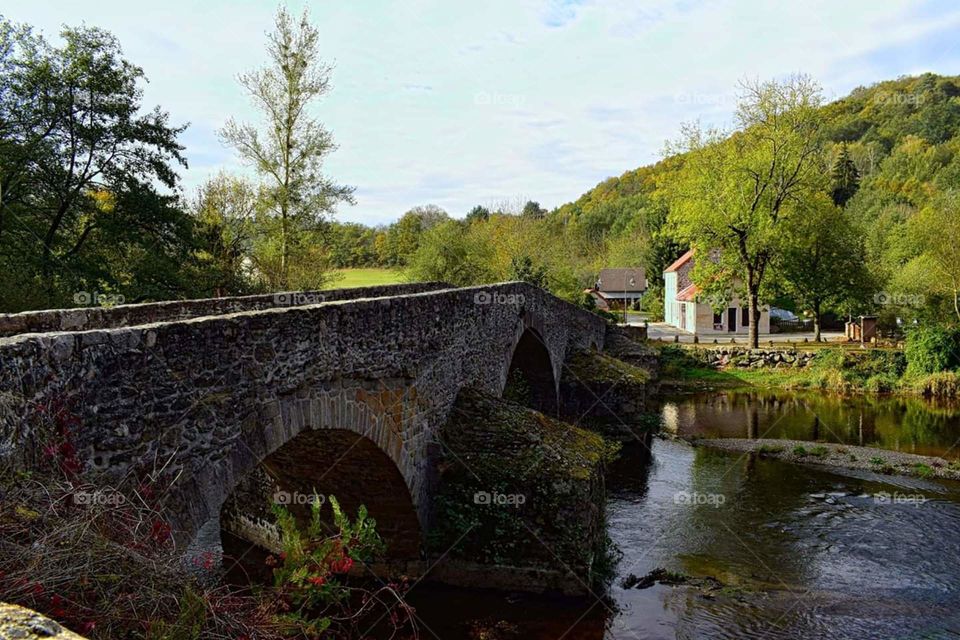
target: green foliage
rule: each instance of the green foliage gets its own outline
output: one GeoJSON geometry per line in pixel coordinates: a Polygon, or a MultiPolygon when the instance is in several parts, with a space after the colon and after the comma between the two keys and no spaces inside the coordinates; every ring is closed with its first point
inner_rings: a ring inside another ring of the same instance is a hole
{"type": "Polygon", "coordinates": [[[73,305],[76,292],[117,291],[128,301],[154,297],[173,297],[177,292],[191,290],[190,253],[194,240],[192,220],[178,207],[176,197],[159,192],[177,187],[176,165],[186,165],[178,139],[185,126],[170,126],[168,115],[158,108],[150,109],[142,103],[144,71],[125,59],[118,40],[109,33],[96,27],[63,28],[63,46],[55,47],[29,29],[0,18],[0,274],[0,306],[5,310],[73,305]]]}
{"type": "Polygon", "coordinates": [[[515,256],[511,259],[509,278],[511,280],[526,282],[535,286],[546,289],[548,286],[546,269],[543,265],[535,266],[531,257],[527,255],[515,256]]]}
{"type": "Polygon", "coordinates": [[[911,387],[914,392],[922,395],[931,397],[954,398],[960,395],[960,375],[952,371],[931,374],[914,378],[910,381],[911,387]]]}
{"type": "Polygon", "coordinates": [[[285,620],[296,625],[307,637],[318,636],[330,627],[333,616],[325,614],[332,608],[344,604],[351,591],[342,583],[342,576],[348,572],[355,561],[369,561],[383,553],[384,545],[376,531],[376,521],[369,517],[364,505],[359,507],[356,519],[352,522],[343,512],[335,496],[328,496],[333,518],[333,532],[321,516],[322,502],[318,498],[311,502],[310,518],[305,528],[301,527],[292,513],[281,505],[272,505],[279,532],[282,549],[281,564],[274,569],[274,581],[277,591],[285,595],[291,609],[282,616],[285,620]]]}
{"type": "Polygon", "coordinates": [[[445,220],[428,230],[419,241],[420,245],[410,259],[408,271],[412,279],[417,280],[446,282],[456,286],[466,286],[499,280],[492,266],[493,260],[493,249],[471,232],[472,228],[457,220],[445,220]]]}
{"type": "Polygon", "coordinates": [[[771,295],[770,285],[775,262],[783,255],[785,243],[794,236],[793,228],[815,209],[827,186],[821,160],[821,97],[819,87],[807,77],[795,76],[784,82],[744,83],[737,108],[738,131],[732,132],[690,126],[684,130],[681,142],[672,150],[685,154],[684,165],[670,187],[670,221],[678,237],[697,251],[694,280],[705,294],[726,297],[733,291],[749,304],[754,319],[750,324],[752,346],[756,347],[759,304],[771,295]]]}
{"type": "Polygon", "coordinates": [[[261,230],[268,233],[258,248],[260,274],[272,289],[315,288],[323,284],[323,272],[329,265],[319,234],[325,218],[330,216],[339,202],[353,202],[353,188],[336,184],[322,173],[324,160],[335,148],[331,134],[311,113],[312,108],[330,89],[330,68],[319,57],[319,31],[309,20],[306,12],[297,21],[281,6],[276,15],[274,29],[268,36],[267,53],[270,62],[262,68],[241,74],[238,79],[263,117],[263,128],[230,118],[220,132],[222,141],[235,149],[244,161],[253,166],[262,180],[260,193],[262,222],[261,230]]]}
{"type": "Polygon", "coordinates": [[[842,142],[831,169],[830,177],[831,187],[831,198],[836,206],[843,207],[855,194],[859,187],[859,171],[850,156],[846,143],[842,142]]]}
{"type": "Polygon", "coordinates": [[[915,327],[908,333],[905,348],[905,353],[908,364],[907,370],[910,375],[918,375],[929,374],[952,370],[960,367],[960,328],[937,325],[915,327]]]}
{"type": "Polygon", "coordinates": [[[469,223],[475,223],[486,222],[490,217],[490,211],[485,207],[477,205],[467,213],[465,220],[469,223]]]}

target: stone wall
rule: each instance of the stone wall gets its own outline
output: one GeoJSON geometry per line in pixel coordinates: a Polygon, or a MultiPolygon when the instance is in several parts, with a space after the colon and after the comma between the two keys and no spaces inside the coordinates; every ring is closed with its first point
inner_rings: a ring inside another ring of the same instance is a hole
{"type": "Polygon", "coordinates": [[[216,516],[231,490],[265,458],[305,429],[344,429],[366,437],[390,458],[402,475],[422,525],[430,522],[430,498],[437,478],[430,454],[438,427],[445,422],[459,390],[469,386],[498,396],[503,391],[516,345],[525,330],[535,331],[548,350],[556,381],[569,352],[603,347],[606,327],[602,319],[522,282],[489,286],[431,291],[290,307],[260,309],[137,326],[14,336],[0,339],[0,457],[27,466],[37,463],[55,428],[49,417],[56,412],[71,414],[71,437],[83,466],[113,476],[142,476],[163,470],[163,479],[175,479],[167,501],[179,539],[189,540],[203,524],[216,516]]]}
{"type": "Polygon", "coordinates": [[[745,347],[721,347],[717,348],[688,348],[691,352],[695,354],[698,359],[711,366],[720,367],[732,366],[740,368],[779,367],[804,367],[808,365],[815,355],[815,351],[805,351],[793,349],[753,349],[745,347]]]}
{"type": "Polygon", "coordinates": [[[58,331],[75,331],[139,325],[160,322],[169,322],[205,316],[305,305],[344,300],[402,295],[451,288],[445,283],[415,283],[319,291],[284,292],[247,296],[168,301],[107,307],[91,307],[36,311],[11,314],[0,314],[0,338],[25,333],[42,333],[58,331]]]}

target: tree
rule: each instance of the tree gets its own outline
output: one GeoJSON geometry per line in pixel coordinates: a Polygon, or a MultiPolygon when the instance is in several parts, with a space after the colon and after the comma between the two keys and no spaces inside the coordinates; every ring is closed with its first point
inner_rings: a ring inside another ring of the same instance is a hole
{"type": "Polygon", "coordinates": [[[512,281],[523,281],[543,289],[548,289],[547,278],[547,271],[544,265],[535,266],[532,259],[529,255],[524,255],[520,256],[514,256],[511,260],[509,278],[512,281]]]}
{"type": "Polygon", "coordinates": [[[411,256],[409,270],[415,280],[446,282],[455,286],[469,286],[498,280],[491,266],[493,259],[493,250],[491,246],[469,233],[469,227],[459,220],[446,220],[428,230],[424,235],[415,253],[411,256]]]}
{"type": "Polygon", "coordinates": [[[747,299],[750,314],[749,343],[757,348],[761,300],[768,291],[768,269],[781,253],[783,242],[798,211],[825,189],[819,133],[821,117],[817,110],[821,103],[820,88],[806,76],[794,76],[784,82],[742,82],[736,117],[740,130],[730,135],[718,130],[703,130],[699,125],[685,126],[683,140],[675,149],[686,153],[683,166],[672,189],[670,219],[680,238],[691,245],[702,259],[696,260],[695,279],[703,289],[732,289],[747,299]]]}
{"type": "Polygon", "coordinates": [[[490,216],[490,211],[483,206],[477,205],[467,213],[465,218],[468,223],[481,222],[486,222],[490,216]]]}
{"type": "Polygon", "coordinates": [[[169,125],[169,116],[158,108],[146,110],[142,102],[143,70],[125,60],[118,39],[102,29],[87,27],[62,29],[62,47],[54,47],[25,27],[0,20],[0,236],[5,271],[15,270],[22,286],[32,282],[40,297],[13,304],[50,306],[64,303],[77,289],[89,287],[125,288],[136,282],[147,283],[153,293],[179,287],[170,260],[180,260],[190,241],[190,222],[173,197],[158,195],[156,187],[175,189],[178,180],[175,165],[187,166],[177,137],[186,127],[169,125]],[[149,276],[137,271],[141,264],[163,269],[149,276]],[[157,252],[147,260],[141,256],[153,246],[157,252]]]}
{"type": "Polygon", "coordinates": [[[522,210],[521,215],[528,218],[540,219],[546,216],[547,211],[541,207],[539,203],[534,201],[527,201],[522,210]]]}
{"type": "Polygon", "coordinates": [[[833,201],[837,206],[844,207],[857,191],[859,187],[859,174],[855,164],[849,154],[846,143],[841,143],[839,152],[831,168],[831,193],[833,201]]]}
{"type": "Polygon", "coordinates": [[[266,207],[277,219],[274,232],[277,236],[271,249],[273,255],[270,287],[286,289],[291,285],[291,259],[302,261],[295,270],[310,281],[293,283],[299,285],[315,286],[321,282],[322,254],[313,244],[319,239],[317,232],[327,216],[331,215],[339,202],[353,203],[353,188],[336,184],[322,173],[323,160],[336,148],[331,135],[311,112],[312,106],[329,91],[331,68],[319,58],[319,31],[310,23],[306,10],[297,23],[282,6],[277,12],[274,31],[268,34],[268,66],[239,75],[240,82],[264,117],[264,127],[260,131],[252,124],[236,122],[232,117],[220,132],[221,138],[255,168],[265,183],[263,191],[266,207]]]}
{"type": "Polygon", "coordinates": [[[256,230],[255,219],[258,203],[258,195],[254,186],[244,180],[221,172],[198,189],[192,208],[198,223],[198,234],[200,242],[198,257],[208,282],[206,287],[216,296],[239,295],[252,289],[250,263],[253,259],[253,243],[256,230]]]}
{"type": "Polygon", "coordinates": [[[913,274],[915,280],[921,283],[929,293],[944,294],[949,297],[953,312],[960,322],[960,190],[951,190],[939,194],[910,221],[909,228],[911,235],[920,249],[920,254],[904,267],[904,277],[913,274]]]}
{"type": "Polygon", "coordinates": [[[847,301],[864,297],[865,292],[872,291],[865,267],[865,253],[861,235],[841,209],[834,205],[825,197],[812,201],[806,209],[800,212],[792,226],[790,235],[775,265],[784,291],[800,308],[811,313],[814,320],[815,341],[819,342],[821,338],[822,313],[847,301]]]}

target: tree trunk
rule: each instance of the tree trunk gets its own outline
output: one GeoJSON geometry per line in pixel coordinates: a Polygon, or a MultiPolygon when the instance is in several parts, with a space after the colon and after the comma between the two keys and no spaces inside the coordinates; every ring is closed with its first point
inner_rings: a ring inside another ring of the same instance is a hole
{"type": "Polygon", "coordinates": [[[759,345],[759,319],[760,315],[759,308],[759,299],[758,292],[754,286],[749,292],[749,310],[750,322],[748,340],[750,347],[756,349],[759,345]]]}
{"type": "Polygon", "coordinates": [[[821,307],[819,303],[815,303],[813,306],[814,326],[814,341],[818,343],[821,341],[821,307]]]}

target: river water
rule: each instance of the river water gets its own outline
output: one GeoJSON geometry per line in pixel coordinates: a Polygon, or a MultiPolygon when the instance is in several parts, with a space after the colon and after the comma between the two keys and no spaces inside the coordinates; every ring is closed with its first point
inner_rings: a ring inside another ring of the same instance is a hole
{"type": "MultiPolygon", "coordinates": [[[[622,555],[609,598],[565,601],[521,595],[417,585],[408,596],[418,611],[421,637],[453,640],[460,638],[588,639],[759,638],[783,639],[960,638],[960,483],[884,476],[862,471],[828,471],[733,453],[712,451],[663,437],[649,441],[629,443],[608,473],[609,530],[622,555]],[[657,585],[644,589],[624,588],[621,581],[631,574],[642,576],[660,567],[701,581],[697,584],[657,585]],[[705,589],[702,578],[716,579],[705,589]]],[[[958,457],[953,446],[960,437],[960,413],[956,408],[913,400],[839,399],[816,395],[724,392],[666,398],[661,407],[667,431],[682,435],[816,439],[958,457]]]]}

